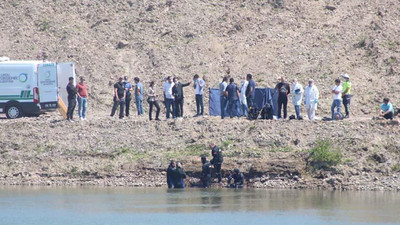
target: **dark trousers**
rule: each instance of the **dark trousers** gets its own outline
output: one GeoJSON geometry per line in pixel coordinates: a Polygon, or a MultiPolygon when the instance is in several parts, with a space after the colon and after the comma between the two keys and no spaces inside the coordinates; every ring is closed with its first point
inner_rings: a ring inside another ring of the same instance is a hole
{"type": "Polygon", "coordinates": [[[167,179],[168,188],[174,188],[174,180],[172,176],[168,176],[167,179]]]}
{"type": "Polygon", "coordinates": [[[283,108],[284,119],[288,118],[287,117],[287,106],[288,100],[287,96],[282,96],[284,97],[279,97],[278,100],[278,118],[282,118],[282,106],[283,108]]]}
{"type": "Polygon", "coordinates": [[[204,115],[204,110],[203,95],[196,94],[196,104],[197,112],[197,116],[201,116],[204,115]]]}
{"type": "Polygon", "coordinates": [[[252,107],[254,103],[254,99],[251,97],[247,98],[246,99],[248,108],[252,107]]]}
{"type": "Polygon", "coordinates": [[[345,110],[346,116],[349,116],[349,111],[351,100],[351,95],[344,95],[343,98],[343,103],[345,110]]]}
{"type": "Polygon", "coordinates": [[[183,117],[183,110],[184,98],[176,98],[175,101],[175,117],[183,117]]]}
{"type": "Polygon", "coordinates": [[[174,99],[170,99],[166,98],[165,102],[166,108],[166,117],[167,119],[170,118],[170,113],[172,114],[173,118],[175,118],[175,114],[174,99]]]}
{"type": "Polygon", "coordinates": [[[239,116],[239,100],[230,100],[228,106],[229,114],[230,118],[233,118],[235,116],[239,116]]]}
{"type": "Polygon", "coordinates": [[[130,112],[130,109],[131,97],[126,97],[126,99],[125,104],[126,102],[125,107],[126,105],[125,111],[125,115],[128,116],[129,116],[130,112]]]}
{"type": "Polygon", "coordinates": [[[152,120],[152,116],[153,106],[155,106],[156,110],[156,117],[157,121],[159,119],[160,107],[157,101],[149,101],[149,120],[152,120]]]}
{"type": "Polygon", "coordinates": [[[207,188],[210,187],[211,175],[208,175],[201,177],[201,181],[202,185],[203,188],[207,188]]]}
{"type": "Polygon", "coordinates": [[[125,100],[124,98],[121,98],[118,102],[114,96],[114,102],[111,113],[111,116],[114,116],[116,111],[118,107],[119,106],[120,106],[120,110],[119,117],[121,120],[124,116],[124,112],[125,100]]]}
{"type": "Polygon", "coordinates": [[[216,172],[216,176],[218,177],[218,182],[220,183],[222,180],[221,167],[222,163],[216,163],[218,164],[214,164],[214,168],[216,172]]]}
{"type": "Polygon", "coordinates": [[[224,119],[225,117],[225,113],[227,105],[228,102],[226,97],[224,96],[220,96],[220,107],[221,115],[221,119],[224,119]]]}
{"type": "Polygon", "coordinates": [[[393,113],[391,112],[389,113],[384,115],[383,117],[386,119],[391,119],[392,121],[393,117],[393,113]]]}
{"type": "Polygon", "coordinates": [[[76,99],[74,98],[70,99],[68,99],[68,106],[67,115],[67,119],[73,119],[73,113],[75,109],[76,105],[76,99]]]}

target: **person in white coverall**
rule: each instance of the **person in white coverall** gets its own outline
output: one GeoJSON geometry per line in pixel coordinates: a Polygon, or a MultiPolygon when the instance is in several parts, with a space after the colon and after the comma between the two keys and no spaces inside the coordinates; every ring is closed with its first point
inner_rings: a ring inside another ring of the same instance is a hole
{"type": "Polygon", "coordinates": [[[242,82],[241,80],[240,91],[240,97],[239,95],[240,103],[240,108],[243,116],[247,117],[248,113],[248,108],[246,96],[246,90],[248,85],[248,81],[246,80],[246,76],[244,76],[242,82]]]}
{"type": "Polygon", "coordinates": [[[296,114],[296,118],[299,119],[300,115],[300,108],[302,100],[304,90],[302,85],[298,83],[297,78],[293,79],[292,94],[292,100],[295,110],[296,114]]]}
{"type": "Polygon", "coordinates": [[[319,93],[318,89],[314,84],[314,82],[311,78],[309,81],[309,85],[305,88],[304,97],[304,102],[307,112],[309,120],[314,120],[315,114],[315,110],[316,112],[319,97],[319,93]]]}

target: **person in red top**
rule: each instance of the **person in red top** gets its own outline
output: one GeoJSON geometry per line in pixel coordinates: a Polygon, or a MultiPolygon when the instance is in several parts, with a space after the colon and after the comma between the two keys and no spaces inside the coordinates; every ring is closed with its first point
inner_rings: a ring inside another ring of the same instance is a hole
{"type": "Polygon", "coordinates": [[[81,120],[86,120],[87,102],[88,95],[87,88],[85,81],[86,80],[82,77],[80,77],[80,81],[76,86],[78,98],[78,110],[79,116],[81,120]]]}

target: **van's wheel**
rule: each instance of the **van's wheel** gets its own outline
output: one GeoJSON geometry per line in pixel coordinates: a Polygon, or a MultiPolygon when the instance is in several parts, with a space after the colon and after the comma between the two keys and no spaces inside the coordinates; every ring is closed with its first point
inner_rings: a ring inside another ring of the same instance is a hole
{"type": "Polygon", "coordinates": [[[6,117],[10,119],[14,119],[22,117],[23,113],[22,109],[19,105],[15,104],[12,104],[6,107],[6,117]]]}

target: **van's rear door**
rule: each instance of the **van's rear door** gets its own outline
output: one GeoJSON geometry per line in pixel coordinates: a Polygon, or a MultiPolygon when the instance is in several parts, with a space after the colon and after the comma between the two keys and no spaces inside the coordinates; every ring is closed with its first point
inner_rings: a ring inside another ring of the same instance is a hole
{"type": "Polygon", "coordinates": [[[38,65],[38,82],[40,101],[41,108],[46,110],[47,109],[56,109],[58,106],[58,96],[57,73],[57,67],[56,63],[43,63],[38,65]]]}
{"type": "Polygon", "coordinates": [[[68,99],[67,101],[68,94],[66,90],[66,86],[68,85],[69,81],[69,77],[73,77],[74,79],[74,85],[76,85],[76,80],[75,67],[74,63],[70,62],[66,62],[68,63],[58,63],[57,66],[58,87],[59,91],[59,95],[60,97],[63,101],[66,106],[68,103],[68,99]]]}

